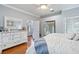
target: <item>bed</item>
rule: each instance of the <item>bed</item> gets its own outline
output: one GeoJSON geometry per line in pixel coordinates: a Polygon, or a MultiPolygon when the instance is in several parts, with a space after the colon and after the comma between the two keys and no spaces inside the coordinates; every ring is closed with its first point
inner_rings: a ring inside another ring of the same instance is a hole
{"type": "Polygon", "coordinates": [[[54,33],[50,34],[44,37],[38,39],[34,41],[32,41],[32,45],[30,46],[26,52],[26,54],[78,54],[79,52],[79,40],[78,42],[79,38],[79,34],[77,33],[78,34],[74,33],[55,33],[53,34],[54,33]]]}

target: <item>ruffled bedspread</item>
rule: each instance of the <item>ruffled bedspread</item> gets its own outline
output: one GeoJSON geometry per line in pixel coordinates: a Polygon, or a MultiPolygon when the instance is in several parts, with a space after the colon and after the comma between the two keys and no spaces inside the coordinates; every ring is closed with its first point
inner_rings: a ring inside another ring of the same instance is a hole
{"type": "Polygon", "coordinates": [[[76,41],[69,39],[71,35],[69,34],[50,34],[46,36],[37,40],[32,42],[32,46],[26,51],[27,55],[28,53],[31,54],[46,54],[50,53],[51,54],[75,54],[79,53],[79,41],[76,41]]]}

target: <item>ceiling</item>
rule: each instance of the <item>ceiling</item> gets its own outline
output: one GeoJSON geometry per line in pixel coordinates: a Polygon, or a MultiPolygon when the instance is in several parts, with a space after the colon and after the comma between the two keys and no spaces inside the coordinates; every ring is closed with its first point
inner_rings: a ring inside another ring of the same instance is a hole
{"type": "Polygon", "coordinates": [[[41,17],[46,15],[53,14],[55,12],[60,11],[72,8],[79,7],[79,4],[49,4],[47,5],[49,9],[45,10],[39,9],[40,5],[41,4],[10,4],[8,5],[22,10],[28,12],[32,14],[40,17],[41,15],[41,17]],[[50,12],[49,8],[50,9],[51,7],[54,11],[54,12],[50,12]]]}

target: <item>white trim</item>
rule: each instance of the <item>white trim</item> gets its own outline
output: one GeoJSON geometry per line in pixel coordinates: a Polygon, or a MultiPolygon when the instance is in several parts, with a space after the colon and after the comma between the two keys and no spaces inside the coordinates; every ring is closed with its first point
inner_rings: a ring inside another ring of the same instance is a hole
{"type": "Polygon", "coordinates": [[[67,19],[78,18],[79,18],[79,16],[76,16],[72,17],[67,17],[67,19]]]}
{"type": "Polygon", "coordinates": [[[21,12],[25,14],[27,14],[34,17],[41,17],[39,16],[38,16],[29,12],[23,10],[12,6],[5,4],[1,4],[4,6],[15,10],[21,12]]]}
{"type": "Polygon", "coordinates": [[[79,6],[74,7],[65,9],[62,9],[62,11],[66,11],[72,9],[79,7],[79,6]]]}

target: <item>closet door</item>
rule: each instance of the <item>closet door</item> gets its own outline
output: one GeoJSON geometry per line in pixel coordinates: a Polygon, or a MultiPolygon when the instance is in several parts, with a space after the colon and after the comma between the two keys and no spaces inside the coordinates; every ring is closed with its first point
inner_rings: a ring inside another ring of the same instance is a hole
{"type": "Polygon", "coordinates": [[[40,25],[39,21],[34,21],[33,24],[33,39],[39,39],[39,23],[40,25]]]}

